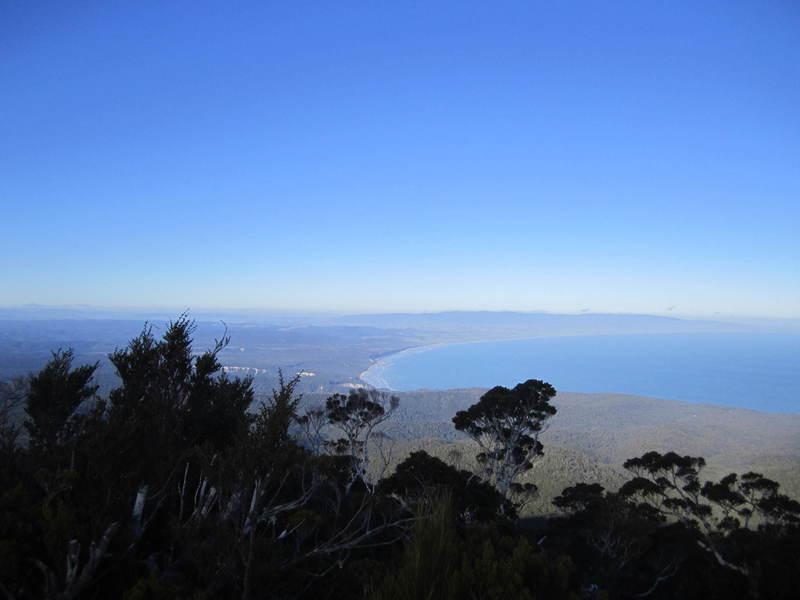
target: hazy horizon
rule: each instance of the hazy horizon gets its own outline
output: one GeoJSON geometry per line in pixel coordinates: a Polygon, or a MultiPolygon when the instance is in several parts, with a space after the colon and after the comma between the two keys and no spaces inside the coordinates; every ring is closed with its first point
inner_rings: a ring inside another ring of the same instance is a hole
{"type": "Polygon", "coordinates": [[[190,316],[214,313],[228,313],[236,315],[285,316],[347,316],[370,315],[378,316],[401,315],[435,315],[451,313],[503,313],[563,316],[647,316],[691,320],[726,321],[739,320],[800,322],[800,317],[763,316],[744,314],[723,314],[719,312],[687,314],[666,310],[662,312],[631,312],[582,310],[568,311],[537,309],[502,309],[456,308],[404,310],[401,308],[393,310],[376,308],[360,310],[356,308],[326,309],[301,309],[289,307],[219,306],[206,306],[188,307],[161,305],[113,305],[24,303],[16,304],[0,305],[0,311],[60,311],[91,314],[144,313],[159,313],[176,317],[184,312],[190,316]]]}

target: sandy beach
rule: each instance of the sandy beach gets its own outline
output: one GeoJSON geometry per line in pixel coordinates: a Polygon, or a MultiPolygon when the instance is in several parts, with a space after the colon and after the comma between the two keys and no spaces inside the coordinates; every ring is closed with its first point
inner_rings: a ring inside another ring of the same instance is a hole
{"type": "Polygon", "coordinates": [[[437,348],[454,344],[441,343],[433,344],[408,348],[401,351],[376,358],[371,366],[359,375],[359,380],[368,386],[378,389],[384,389],[393,391],[389,383],[385,378],[385,370],[393,364],[395,359],[402,356],[421,353],[437,348]]]}

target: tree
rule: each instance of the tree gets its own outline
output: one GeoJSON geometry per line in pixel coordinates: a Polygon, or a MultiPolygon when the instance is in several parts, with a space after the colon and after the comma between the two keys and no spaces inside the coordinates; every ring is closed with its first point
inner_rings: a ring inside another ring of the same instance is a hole
{"type": "Polygon", "coordinates": [[[194,356],[192,350],[192,335],[197,325],[185,313],[169,324],[161,340],[156,339],[149,325],[123,349],[116,350],[109,358],[123,384],[110,392],[108,420],[118,433],[117,445],[120,455],[131,454],[125,458],[142,467],[142,479],[151,478],[162,467],[173,468],[166,456],[179,462],[181,453],[200,443],[210,444],[214,450],[219,451],[234,444],[247,433],[251,418],[247,411],[254,398],[251,378],[230,379],[222,369],[218,356],[230,340],[227,335],[216,341],[214,348],[194,356]]]}
{"type": "Polygon", "coordinates": [[[556,408],[549,403],[557,391],[549,384],[540,380],[531,379],[510,389],[500,386],[493,388],[483,395],[478,402],[465,411],[459,411],[453,419],[456,429],[466,432],[478,445],[481,450],[476,457],[487,480],[497,487],[498,491],[506,497],[520,500],[536,491],[534,484],[520,484],[517,479],[532,468],[537,458],[543,454],[543,447],[538,437],[545,429],[545,421],[556,413],[556,408]]]}
{"type": "Polygon", "coordinates": [[[23,430],[22,418],[25,402],[25,395],[24,390],[26,383],[23,378],[18,378],[10,382],[0,382],[0,466],[0,472],[10,469],[12,462],[19,452],[23,430]]]}
{"type": "Polygon", "coordinates": [[[295,445],[295,441],[290,432],[291,427],[296,420],[296,409],[302,398],[302,395],[296,395],[295,391],[300,381],[299,374],[287,381],[280,369],[278,375],[278,389],[272,389],[272,399],[268,402],[262,401],[254,420],[252,434],[262,442],[261,452],[271,453],[275,449],[295,445]]]}
{"type": "Polygon", "coordinates": [[[670,552],[667,546],[654,553],[655,538],[654,534],[662,522],[661,516],[650,510],[642,509],[619,494],[605,491],[599,483],[578,483],[565,489],[551,503],[568,516],[559,522],[560,529],[555,536],[560,544],[569,546],[570,555],[580,557],[586,585],[599,584],[614,597],[645,597],[660,588],[676,574],[684,552],[670,552]]]}
{"type": "Polygon", "coordinates": [[[384,392],[372,389],[358,389],[350,391],[349,395],[335,394],[327,399],[325,409],[329,424],[343,433],[343,437],[326,442],[327,447],[335,454],[342,456],[349,456],[351,460],[352,482],[360,480],[370,488],[374,487],[370,471],[370,443],[378,427],[388,419],[399,405],[399,399],[384,392]]]}
{"type": "Polygon", "coordinates": [[[90,383],[99,364],[87,365],[72,369],[74,354],[73,349],[54,351],[51,359],[41,371],[30,379],[26,402],[27,418],[25,422],[31,446],[47,449],[51,449],[63,441],[67,423],[81,403],[93,397],[99,387],[90,383]]]}
{"type": "Polygon", "coordinates": [[[314,406],[306,409],[304,415],[296,417],[296,421],[300,428],[301,432],[300,436],[303,446],[315,454],[319,454],[323,448],[325,440],[323,430],[328,424],[328,420],[325,408],[322,406],[314,406]]]}
{"type": "Polygon", "coordinates": [[[420,508],[420,514],[401,554],[391,564],[384,577],[377,581],[368,597],[374,600],[396,600],[439,599],[452,600],[471,599],[504,600],[510,598],[525,600],[540,599],[577,600],[579,596],[576,589],[574,567],[569,557],[549,555],[525,537],[490,522],[477,522],[464,527],[453,508],[449,494],[430,490],[429,495],[420,508]]]}
{"type": "Polygon", "coordinates": [[[441,490],[451,499],[455,514],[462,522],[487,521],[497,519],[499,515],[512,518],[516,515],[513,505],[492,486],[465,470],[459,470],[422,450],[412,452],[409,457],[399,464],[392,475],[382,480],[379,487],[381,492],[389,494],[397,494],[410,503],[430,494],[432,490],[441,490]]]}
{"type": "MultiPolygon", "coordinates": [[[[800,539],[800,503],[780,493],[779,484],[758,473],[749,472],[740,477],[733,472],[717,482],[701,482],[701,472],[705,465],[703,457],[682,456],[675,453],[650,452],[625,462],[623,466],[634,474],[634,478],[620,488],[620,495],[660,513],[662,520],[675,520],[696,535],[696,544],[721,567],[740,574],[748,581],[750,597],[759,598],[765,585],[774,585],[775,581],[797,575],[796,565],[768,565],[766,561],[781,554],[775,548],[788,541],[796,547],[800,539]],[[768,569],[778,569],[782,577],[765,577],[768,569]]],[[[777,589],[770,589],[769,597],[778,597],[777,589]]]]}
{"type": "Polygon", "coordinates": [[[31,378],[27,400],[28,423],[32,451],[25,458],[31,475],[17,476],[17,490],[0,500],[21,504],[21,498],[34,508],[31,513],[15,508],[13,528],[31,542],[15,551],[9,567],[0,563],[0,581],[8,581],[17,590],[29,590],[10,597],[76,598],[95,586],[97,597],[121,597],[129,576],[135,578],[145,556],[168,565],[181,546],[178,536],[184,534],[175,515],[184,510],[185,491],[193,486],[192,509],[205,509],[216,494],[201,471],[248,433],[251,416],[245,411],[254,397],[249,380],[230,380],[222,371],[216,356],[228,341],[225,335],[211,351],[194,356],[191,347],[194,323],[184,315],[168,326],[162,339],[156,340],[149,326],[125,348],[110,355],[122,384],[110,393],[110,406],[99,399],[91,409],[75,416],[75,409],[98,390],[90,382],[97,365],[72,368],[72,351],[58,351],[42,371],[31,378]]]}
{"type": "Polygon", "coordinates": [[[622,494],[645,502],[656,508],[666,516],[694,526],[700,526],[705,533],[732,531],[740,527],[780,530],[800,525],[800,503],[780,493],[780,485],[758,473],[749,472],[740,477],[733,472],[717,482],[706,481],[701,485],[700,474],[705,465],[703,457],[681,456],[671,451],[663,455],[657,452],[648,452],[641,457],[628,460],[622,465],[636,476],[619,490],[622,494]]]}

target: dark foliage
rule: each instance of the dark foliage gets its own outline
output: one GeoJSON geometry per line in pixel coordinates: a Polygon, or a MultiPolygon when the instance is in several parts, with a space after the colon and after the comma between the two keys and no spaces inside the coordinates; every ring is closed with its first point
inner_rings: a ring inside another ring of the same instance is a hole
{"type": "Polygon", "coordinates": [[[557,527],[555,547],[572,555],[583,568],[581,573],[586,583],[598,584],[614,597],[793,598],[800,587],[797,552],[800,547],[800,504],[780,493],[778,484],[755,473],[731,474],[716,482],[701,480],[704,458],[649,452],[624,464],[635,476],[616,493],[607,493],[600,485],[581,483],[567,488],[552,503],[568,515],[557,527]]]}
{"type": "Polygon", "coordinates": [[[535,492],[533,484],[521,484],[518,480],[521,475],[532,468],[536,459],[543,454],[543,446],[538,437],[545,428],[545,422],[557,412],[550,402],[557,392],[550,384],[534,379],[519,384],[512,389],[498,386],[485,393],[478,402],[465,411],[459,411],[452,420],[457,430],[463,431],[479,444],[481,450],[476,458],[483,468],[485,477],[506,497],[520,499],[535,492]]]}
{"type": "Polygon", "coordinates": [[[379,600],[453,599],[480,599],[503,600],[510,598],[527,599],[577,600],[579,596],[575,584],[575,567],[567,556],[551,556],[522,535],[505,531],[492,522],[481,522],[465,528],[453,510],[449,493],[429,496],[407,544],[368,597],[379,600]]]}
{"type": "Polygon", "coordinates": [[[150,327],[110,357],[122,383],[108,398],[85,405],[97,391],[90,381],[95,367],[72,368],[70,351],[56,353],[42,372],[32,378],[27,395],[29,447],[16,446],[2,475],[0,498],[0,595],[9,598],[125,597],[130,598],[216,597],[227,598],[322,596],[328,598],[361,590],[360,577],[345,574],[339,567],[397,541],[412,518],[397,500],[371,493],[365,486],[352,485],[346,457],[318,456],[300,447],[291,433],[299,398],[293,393],[298,380],[283,381],[256,413],[247,412],[254,399],[250,380],[228,379],[216,358],[228,339],[219,340],[214,349],[195,356],[191,347],[192,321],[181,315],[157,340],[150,327]]]}
{"type": "MultiPolygon", "coordinates": [[[[332,454],[342,457],[347,457],[350,468],[350,485],[358,481],[374,490],[375,482],[370,468],[371,452],[371,442],[379,427],[392,415],[399,405],[399,399],[379,390],[353,389],[348,395],[334,394],[325,401],[324,414],[328,424],[341,433],[341,437],[323,442],[332,454]]],[[[313,416],[313,412],[305,414],[302,422],[308,422],[313,416]]]]}
{"type": "Polygon", "coordinates": [[[407,499],[414,500],[425,497],[433,490],[438,490],[448,495],[452,502],[455,513],[462,522],[481,521],[490,521],[500,519],[514,519],[516,515],[513,505],[498,492],[494,487],[467,471],[457,469],[423,451],[416,451],[396,467],[396,472],[381,482],[380,491],[389,494],[398,494],[407,499]]]}
{"type": "Polygon", "coordinates": [[[676,522],[692,533],[696,543],[716,565],[734,576],[742,576],[746,581],[746,588],[751,597],[763,597],[765,589],[770,588],[770,598],[792,597],[790,590],[800,589],[796,560],[783,561],[777,552],[780,547],[797,547],[800,542],[800,503],[780,493],[779,484],[756,473],[730,474],[717,482],[701,482],[701,472],[705,465],[704,458],[679,455],[673,452],[665,453],[649,452],[642,456],[626,461],[625,466],[635,477],[620,489],[620,494],[643,510],[657,511],[663,519],[676,522]]]}
{"type": "Polygon", "coordinates": [[[50,450],[60,443],[65,443],[70,433],[67,426],[68,422],[79,406],[95,394],[97,386],[88,385],[99,364],[71,369],[74,355],[72,350],[53,352],[51,360],[38,374],[30,378],[26,400],[26,410],[27,418],[25,424],[29,437],[30,446],[50,450]]]}

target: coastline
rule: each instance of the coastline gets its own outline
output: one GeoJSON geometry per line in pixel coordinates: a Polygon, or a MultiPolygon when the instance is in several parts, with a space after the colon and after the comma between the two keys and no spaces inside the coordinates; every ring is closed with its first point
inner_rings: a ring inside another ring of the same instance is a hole
{"type": "Polygon", "coordinates": [[[389,383],[383,376],[383,371],[393,364],[392,359],[401,356],[420,353],[444,346],[456,345],[456,343],[438,343],[420,346],[413,346],[402,350],[398,352],[394,352],[371,359],[374,362],[368,368],[359,374],[358,379],[367,386],[377,389],[381,389],[391,391],[397,391],[390,387],[389,383]]]}
{"type": "MultiPolygon", "coordinates": [[[[484,343],[541,339],[552,339],[568,337],[577,337],[601,335],[621,335],[619,334],[602,334],[569,333],[556,335],[527,335],[520,337],[506,337],[446,342],[440,342],[409,347],[399,351],[380,354],[370,359],[374,363],[359,374],[358,380],[370,387],[392,391],[399,391],[390,387],[388,381],[381,375],[384,370],[393,364],[392,359],[402,356],[426,352],[437,348],[484,343]]],[[[620,334],[624,335],[642,335],[640,334],[620,334]]]]}
{"type": "MultiPolygon", "coordinates": [[[[670,365],[671,355],[661,361],[651,358],[642,362],[640,371],[649,375],[634,373],[623,381],[612,375],[619,369],[609,367],[594,374],[590,366],[578,372],[587,374],[582,382],[579,375],[564,371],[562,363],[548,364],[549,374],[567,391],[579,393],[614,393],[687,402],[691,404],[705,404],[746,409],[765,413],[800,414],[796,399],[787,395],[796,385],[787,386],[787,358],[783,355],[768,365],[749,359],[746,354],[738,352],[723,360],[724,354],[713,360],[720,342],[712,339],[708,356],[713,358],[708,365],[716,375],[709,379],[706,368],[702,377],[697,377],[697,367],[685,360],[669,368],[678,369],[679,379],[684,377],[685,383],[677,387],[664,378],[669,374],[662,365],[670,365]],[[738,364],[747,359],[747,365],[751,370],[754,365],[762,371],[748,374],[748,369],[741,368],[726,374],[730,364],[738,364]],[[758,379],[769,375],[776,384],[767,390],[757,386],[758,379]],[[656,386],[652,381],[665,379],[656,386]],[[610,378],[602,373],[611,373],[610,378]]],[[[405,369],[392,369],[398,360],[407,356],[444,348],[496,342],[512,342],[553,340],[567,338],[619,338],[656,336],[663,339],[675,336],[693,338],[693,334],[638,334],[621,334],[537,336],[445,342],[408,347],[400,351],[370,358],[371,365],[359,374],[359,380],[368,387],[395,392],[413,389],[404,386],[401,375],[405,369]]],[[[437,365],[434,361],[429,369],[428,381],[418,381],[419,389],[457,389],[461,387],[480,387],[486,383],[467,376],[474,371],[468,364],[460,366],[462,354],[458,351],[450,355],[449,363],[437,365]],[[451,371],[450,363],[463,376],[448,379],[444,370],[451,371]],[[438,386],[431,381],[441,381],[438,386]]],[[[567,357],[573,361],[572,348],[576,349],[574,360],[586,363],[588,354],[580,352],[584,342],[567,345],[559,344],[561,348],[569,348],[567,357]]],[[[789,356],[797,356],[797,336],[790,334],[777,335],[780,344],[791,343],[789,356]],[[788,338],[785,343],[779,338],[788,338]]],[[[774,338],[774,334],[763,333],[737,333],[736,337],[774,338]]],[[[621,358],[628,360],[631,349],[635,350],[639,342],[626,342],[621,358]]],[[[608,348],[623,342],[603,341],[601,348],[608,348]]],[[[715,338],[727,337],[727,333],[703,334],[701,338],[711,335],[715,338]]],[[[673,346],[679,350],[684,342],[676,340],[673,346]]],[[[740,341],[733,347],[742,346],[740,341]]],[[[681,356],[691,356],[684,352],[681,356]]]]}
{"type": "Polygon", "coordinates": [[[486,343],[540,339],[553,339],[569,337],[592,337],[610,335],[655,335],[646,333],[632,333],[628,334],[606,333],[597,334],[591,333],[567,333],[554,335],[526,335],[519,337],[484,338],[460,341],[440,342],[409,347],[396,352],[391,352],[377,355],[370,359],[373,363],[358,375],[358,380],[369,387],[391,391],[399,391],[390,387],[389,383],[382,375],[382,371],[394,364],[392,359],[402,356],[426,352],[435,349],[445,347],[486,343]]]}

